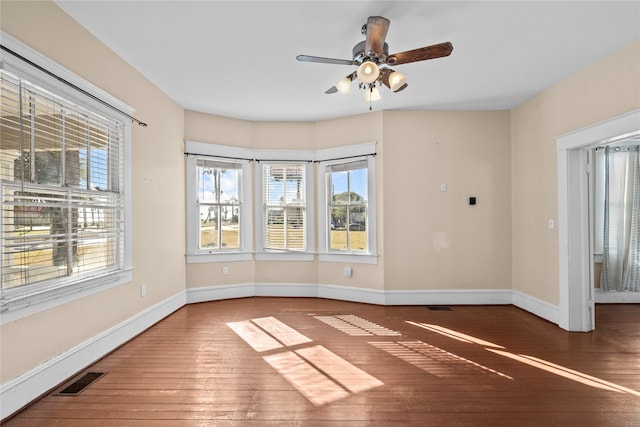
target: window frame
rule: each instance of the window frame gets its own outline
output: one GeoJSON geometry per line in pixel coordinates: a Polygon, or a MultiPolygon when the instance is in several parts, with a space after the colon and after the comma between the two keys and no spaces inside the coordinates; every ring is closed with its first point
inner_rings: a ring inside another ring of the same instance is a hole
{"type": "MultiPolygon", "coordinates": [[[[29,289],[20,296],[4,293],[0,310],[2,311],[2,324],[22,318],[129,282],[133,279],[132,248],[132,237],[131,228],[132,224],[131,157],[132,126],[129,118],[96,101],[9,53],[3,53],[2,68],[24,80],[82,108],[122,123],[122,140],[119,148],[122,154],[122,163],[119,171],[122,176],[120,199],[123,204],[123,234],[121,242],[123,248],[119,267],[100,275],[92,275],[88,277],[75,276],[52,279],[41,286],[27,285],[29,289]]],[[[8,34],[0,32],[4,45],[21,56],[113,106],[129,115],[135,111],[131,107],[46,57],[26,46],[8,34]]]]}
{"type": "Polygon", "coordinates": [[[324,150],[318,153],[319,161],[317,173],[318,189],[318,213],[318,239],[320,243],[319,254],[319,260],[326,262],[348,262],[353,263],[376,264],[378,259],[377,244],[377,232],[376,171],[375,143],[369,143],[332,149],[324,150]],[[363,251],[336,251],[330,249],[329,235],[330,225],[329,205],[330,190],[328,186],[328,179],[327,175],[333,165],[352,163],[363,160],[367,161],[367,248],[363,251]]]}
{"type": "Polygon", "coordinates": [[[186,165],[186,200],[187,228],[186,232],[187,248],[187,263],[201,263],[251,260],[253,256],[252,245],[252,224],[251,217],[252,211],[251,182],[250,151],[246,149],[192,141],[185,141],[186,165]],[[222,163],[231,163],[240,165],[241,174],[239,191],[240,211],[238,220],[240,233],[239,248],[202,250],[199,247],[199,222],[200,212],[197,197],[198,188],[197,165],[197,159],[213,160],[222,163]]]}
{"type": "MultiPolygon", "coordinates": [[[[255,218],[256,240],[256,260],[299,261],[313,261],[315,258],[315,243],[314,238],[315,218],[314,191],[313,193],[314,183],[313,163],[309,160],[263,160],[256,162],[255,177],[255,195],[256,205],[255,218]],[[264,232],[264,213],[265,209],[264,190],[264,165],[283,164],[304,165],[305,177],[305,251],[269,249],[264,248],[265,239],[264,232]]],[[[268,153],[264,151],[259,154],[263,157],[274,157],[276,153],[268,153]]],[[[298,153],[304,157],[307,152],[302,151],[298,153]]],[[[295,157],[296,152],[292,152],[290,157],[295,157]]]]}

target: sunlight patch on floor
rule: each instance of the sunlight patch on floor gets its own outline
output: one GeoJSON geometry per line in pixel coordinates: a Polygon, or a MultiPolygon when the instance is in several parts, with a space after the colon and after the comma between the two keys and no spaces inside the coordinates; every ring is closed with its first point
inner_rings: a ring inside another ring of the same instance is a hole
{"type": "Polygon", "coordinates": [[[522,354],[517,354],[504,350],[505,347],[456,331],[436,325],[426,324],[407,321],[409,324],[464,342],[481,345],[488,351],[511,359],[530,366],[549,372],[567,379],[581,383],[591,387],[622,393],[628,393],[636,396],[640,396],[640,392],[629,388],[594,377],[536,357],[522,354]]]}
{"type": "Polygon", "coordinates": [[[246,320],[247,321],[231,322],[226,324],[231,329],[257,352],[262,352],[284,347],[283,345],[271,336],[250,321],[246,320]]]}
{"type": "Polygon", "coordinates": [[[510,352],[493,349],[485,349],[492,352],[512,359],[517,361],[546,371],[583,384],[593,387],[621,393],[628,393],[640,397],[640,392],[592,376],[534,357],[521,354],[518,355],[510,352]]]}
{"type": "Polygon", "coordinates": [[[394,331],[366,320],[354,315],[337,315],[333,316],[314,316],[314,318],[338,330],[351,336],[401,336],[401,332],[394,331]]]}
{"type": "Polygon", "coordinates": [[[503,373],[442,349],[432,345],[419,341],[412,341],[410,342],[370,342],[370,344],[390,354],[427,372],[439,377],[449,377],[461,374],[460,368],[471,368],[480,372],[512,380],[512,377],[503,373]]]}
{"type": "Polygon", "coordinates": [[[298,355],[290,351],[267,356],[263,359],[279,373],[294,387],[313,404],[317,406],[323,405],[349,396],[351,394],[339,385],[331,380],[298,355]]]}
{"type": "Polygon", "coordinates": [[[504,349],[504,347],[469,335],[436,325],[407,321],[407,323],[420,327],[457,340],[469,343],[473,343],[478,344],[484,346],[504,349]]]}
{"type": "Polygon", "coordinates": [[[312,340],[299,332],[280,321],[274,317],[266,317],[253,319],[252,322],[259,326],[264,330],[286,346],[292,346],[312,342],[312,340]]]}
{"type": "Polygon", "coordinates": [[[369,374],[320,345],[296,350],[296,353],[304,358],[320,370],[339,383],[352,393],[358,393],[383,385],[383,382],[369,374]]]}
{"type": "Polygon", "coordinates": [[[226,323],[233,331],[257,352],[278,351],[277,353],[264,355],[263,359],[288,381],[295,388],[314,405],[319,406],[383,385],[383,382],[357,367],[321,345],[298,348],[293,351],[286,350],[286,347],[298,346],[312,342],[312,340],[274,317],[264,317],[243,321],[226,323]]]}

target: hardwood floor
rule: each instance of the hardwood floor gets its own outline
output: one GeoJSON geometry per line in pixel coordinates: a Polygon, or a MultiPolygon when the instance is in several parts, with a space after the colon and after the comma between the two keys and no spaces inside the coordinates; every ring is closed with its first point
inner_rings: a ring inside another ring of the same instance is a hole
{"type": "Polygon", "coordinates": [[[498,426],[640,426],[640,304],[597,306],[597,330],[591,333],[570,333],[513,306],[453,306],[448,310],[435,310],[422,306],[379,306],[319,299],[293,298],[251,298],[187,305],[86,370],[107,373],[76,396],[62,396],[52,392],[6,422],[6,427],[39,426],[158,426],[498,426]]]}

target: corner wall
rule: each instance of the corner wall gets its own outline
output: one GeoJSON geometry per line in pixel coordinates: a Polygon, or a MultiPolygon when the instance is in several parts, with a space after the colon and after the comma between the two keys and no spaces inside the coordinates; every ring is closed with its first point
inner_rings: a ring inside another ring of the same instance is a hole
{"type": "Polygon", "coordinates": [[[513,271],[512,282],[514,290],[557,306],[559,302],[559,262],[557,229],[548,229],[548,219],[557,219],[558,206],[557,151],[555,137],[627,112],[640,107],[640,41],[636,41],[586,68],[512,110],[511,115],[512,186],[513,256],[513,271]]]}

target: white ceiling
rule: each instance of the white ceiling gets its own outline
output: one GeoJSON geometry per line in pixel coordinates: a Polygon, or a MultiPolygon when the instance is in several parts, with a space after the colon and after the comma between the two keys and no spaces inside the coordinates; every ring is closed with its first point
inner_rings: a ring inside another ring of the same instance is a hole
{"type": "Polygon", "coordinates": [[[369,112],[369,104],[363,101],[361,91],[353,90],[348,98],[340,94],[325,95],[324,91],[356,68],[351,66],[297,62],[297,54],[350,59],[352,46],[364,39],[360,31],[368,16],[379,15],[391,20],[388,36],[389,54],[447,41],[453,42],[454,50],[450,57],[396,66],[397,70],[407,75],[409,88],[394,94],[385,87],[381,89],[382,100],[373,103],[373,111],[400,109],[509,109],[614,51],[640,37],[640,1],[575,1],[499,2],[419,1],[81,1],[54,0],[58,5],[184,108],[225,116],[258,121],[320,120],[369,112]]]}

